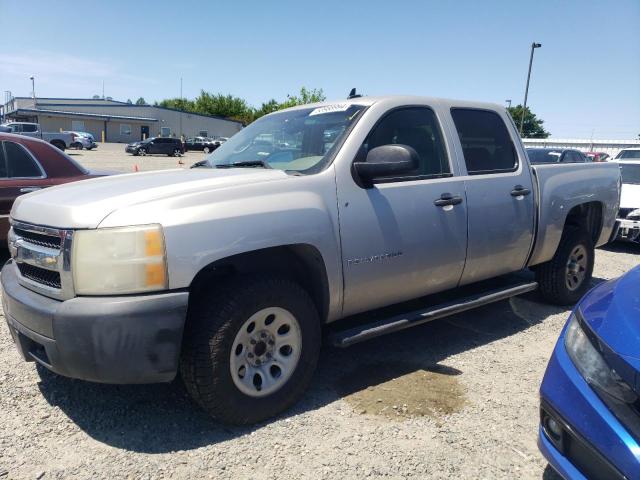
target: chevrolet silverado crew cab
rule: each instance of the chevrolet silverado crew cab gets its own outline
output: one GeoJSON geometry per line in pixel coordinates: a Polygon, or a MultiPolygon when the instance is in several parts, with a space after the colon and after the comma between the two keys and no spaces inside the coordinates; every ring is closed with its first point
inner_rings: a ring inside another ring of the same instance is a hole
{"type": "Polygon", "coordinates": [[[119,175],[55,187],[18,198],[11,211],[10,259],[1,271],[2,299],[9,329],[22,356],[60,374],[90,381],[117,383],[168,382],[180,374],[189,392],[206,411],[224,422],[244,424],[267,419],[292,405],[311,382],[324,331],[333,345],[347,345],[538,288],[544,299],[561,305],[576,302],[589,285],[594,261],[594,247],[608,242],[613,233],[620,195],[620,172],[617,164],[562,164],[531,166],[513,123],[504,108],[492,104],[413,97],[359,97],[345,101],[302,106],[267,115],[237,133],[194,168],[119,175]],[[448,297],[416,308],[412,299],[448,297]],[[504,280],[511,274],[531,269],[536,275],[517,275],[521,280],[504,280]]]}

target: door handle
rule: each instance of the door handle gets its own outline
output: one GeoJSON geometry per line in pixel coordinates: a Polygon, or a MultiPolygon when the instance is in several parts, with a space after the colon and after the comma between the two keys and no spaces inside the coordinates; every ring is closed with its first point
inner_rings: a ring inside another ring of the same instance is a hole
{"type": "Polygon", "coordinates": [[[434,201],[434,205],[440,207],[451,206],[460,204],[464,200],[459,196],[455,196],[449,193],[443,193],[440,198],[434,201]]]}
{"type": "Polygon", "coordinates": [[[28,193],[36,191],[41,189],[41,187],[22,187],[24,188],[20,188],[20,193],[28,193]]]}
{"type": "Polygon", "coordinates": [[[512,191],[511,192],[511,196],[515,197],[528,195],[532,192],[530,190],[526,188],[521,185],[516,185],[512,191]]]}

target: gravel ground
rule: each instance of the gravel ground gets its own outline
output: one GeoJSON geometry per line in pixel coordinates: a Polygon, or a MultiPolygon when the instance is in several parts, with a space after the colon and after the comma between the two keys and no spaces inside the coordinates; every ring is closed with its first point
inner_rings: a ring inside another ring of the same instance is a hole
{"type": "Polygon", "coordinates": [[[186,168],[196,162],[205,158],[204,152],[194,151],[187,152],[181,157],[171,157],[164,155],[160,155],[134,156],[125,152],[125,144],[115,143],[99,143],[97,148],[91,151],[83,150],[79,151],[69,149],[65,152],[84,166],[90,169],[103,169],[126,173],[134,172],[136,168],[141,171],[175,168],[186,168]],[[178,163],[180,160],[182,164],[178,163]]]}
{"type": "MultiPolygon", "coordinates": [[[[329,479],[378,477],[428,479],[451,478],[555,478],[537,449],[538,388],[549,356],[567,316],[567,310],[542,304],[533,293],[342,350],[324,347],[313,385],[299,404],[275,420],[247,428],[225,427],[208,418],[191,402],[179,381],[161,385],[135,386],[98,385],[60,377],[19,358],[4,321],[0,321],[0,480],[54,478],[292,478],[329,479]]],[[[597,251],[594,283],[616,277],[640,262],[640,247],[617,244],[597,251]]],[[[134,157],[124,156],[119,144],[110,153],[102,145],[97,152],[80,152],[74,157],[89,167],[128,169],[134,157]]],[[[176,159],[149,157],[142,160],[157,168],[169,168],[176,159]]],[[[187,159],[197,161],[203,154],[189,153],[187,159]]]]}

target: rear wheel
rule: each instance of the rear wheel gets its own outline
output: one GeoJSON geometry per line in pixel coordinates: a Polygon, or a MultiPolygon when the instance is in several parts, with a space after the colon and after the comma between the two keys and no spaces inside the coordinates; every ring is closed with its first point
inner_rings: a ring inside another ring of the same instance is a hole
{"type": "Polygon", "coordinates": [[[176,148],[177,149],[174,149],[173,153],[168,156],[174,156],[178,157],[182,155],[182,154],[181,150],[176,148]]]}
{"type": "Polygon", "coordinates": [[[309,385],[317,362],[321,338],[318,314],[308,293],[292,280],[277,275],[250,279],[240,279],[214,296],[196,299],[190,309],[181,364],[182,378],[189,393],[208,413],[226,423],[249,424],[267,419],[285,410],[299,398],[309,385]]]}
{"type": "Polygon", "coordinates": [[[54,140],[50,142],[52,143],[51,144],[62,151],[65,151],[66,146],[64,143],[64,142],[58,140],[54,140]]]}
{"type": "Polygon", "coordinates": [[[551,303],[562,305],[570,305],[575,303],[582,297],[589,287],[592,276],[595,255],[594,248],[590,235],[585,229],[573,226],[567,226],[564,231],[554,257],[549,261],[536,267],[536,279],[539,284],[540,292],[545,299],[551,303]]]}

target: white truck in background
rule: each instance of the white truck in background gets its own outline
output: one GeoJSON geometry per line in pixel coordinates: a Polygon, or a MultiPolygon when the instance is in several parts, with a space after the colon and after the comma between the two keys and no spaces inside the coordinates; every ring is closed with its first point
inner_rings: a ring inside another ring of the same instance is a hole
{"type": "Polygon", "coordinates": [[[76,135],[72,133],[42,132],[39,123],[23,122],[10,122],[2,125],[4,127],[9,128],[8,132],[11,133],[34,137],[39,138],[50,143],[63,151],[75,143],[76,135]]]}

